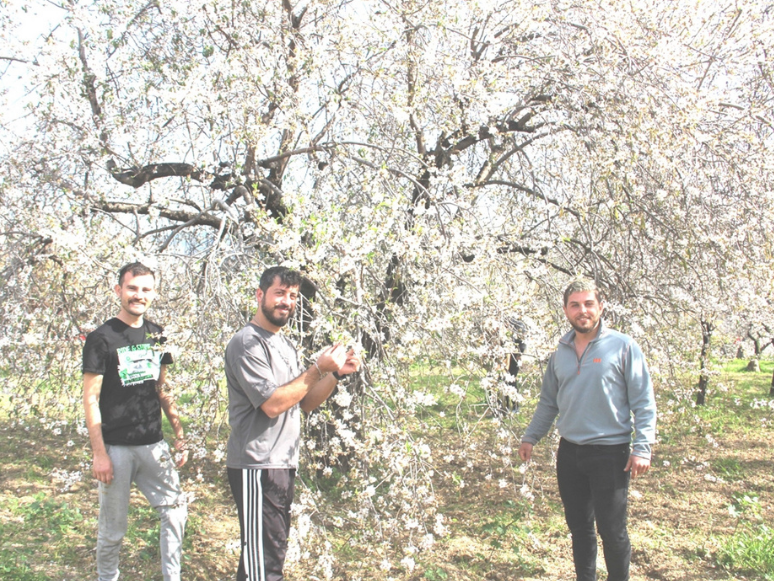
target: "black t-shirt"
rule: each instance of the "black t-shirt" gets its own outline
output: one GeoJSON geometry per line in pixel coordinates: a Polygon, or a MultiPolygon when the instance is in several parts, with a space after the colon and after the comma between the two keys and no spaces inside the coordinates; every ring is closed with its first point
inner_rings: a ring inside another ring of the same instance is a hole
{"type": "Polygon", "coordinates": [[[158,442],[162,439],[161,408],[156,386],[161,366],[172,363],[172,357],[161,348],[165,340],[162,335],[162,328],[145,319],[139,328],[132,328],[117,318],[112,318],[88,335],[84,344],[82,372],[103,375],[99,405],[102,418],[102,430],[104,442],[111,445],[146,445],[158,442]]]}

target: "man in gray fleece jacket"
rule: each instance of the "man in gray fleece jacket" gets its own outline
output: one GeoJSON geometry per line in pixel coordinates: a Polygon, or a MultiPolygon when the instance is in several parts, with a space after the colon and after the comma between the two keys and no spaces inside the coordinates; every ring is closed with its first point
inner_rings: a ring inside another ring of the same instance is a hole
{"type": "Polygon", "coordinates": [[[573,329],[561,338],[557,349],[550,358],[543,379],[540,399],[534,415],[522,439],[519,454],[522,461],[530,461],[534,444],[548,433],[555,419],[561,439],[557,456],[557,478],[567,524],[570,530],[577,581],[596,581],[596,559],[597,547],[595,523],[601,537],[609,581],[628,581],[631,550],[627,529],[627,503],[629,479],[645,474],[650,466],[651,446],[655,441],[656,407],[653,389],[647,366],[640,348],[631,337],[608,328],[601,319],[604,303],[595,282],[577,278],[564,292],[564,312],[573,329]]]}

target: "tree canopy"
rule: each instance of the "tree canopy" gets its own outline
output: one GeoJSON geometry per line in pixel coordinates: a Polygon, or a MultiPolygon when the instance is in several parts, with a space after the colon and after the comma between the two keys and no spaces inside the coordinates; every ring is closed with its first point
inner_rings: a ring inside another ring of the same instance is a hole
{"type": "Polygon", "coordinates": [[[362,518],[374,514],[432,531],[434,520],[429,447],[417,441],[410,447],[400,419],[429,403],[407,387],[411,363],[430,360],[498,387],[497,363],[514,345],[507,318],[524,321],[532,357],[543,358],[564,326],[556,304],[568,278],[581,274],[597,279],[608,297],[608,316],[639,340],[661,377],[693,361],[709,325],[772,326],[774,110],[772,7],[764,2],[564,0],[312,1],[73,0],[56,4],[33,0],[3,4],[0,205],[2,332],[0,340],[10,393],[22,394],[20,409],[29,410],[44,383],[59,380],[77,407],[79,338],[114,312],[110,289],[121,264],[139,258],[158,268],[162,297],[153,315],[164,323],[179,364],[171,380],[202,412],[194,420],[202,438],[218,423],[223,345],[254,307],[251,290],[264,266],[282,263],[301,269],[310,282],[303,294],[306,313],[292,330],[308,353],[329,339],[361,346],[369,355],[362,379],[337,395],[338,413],[317,421],[332,436],[311,455],[320,467],[355,457],[351,486],[365,490],[375,471],[398,492],[381,505],[362,503],[362,518]]]}

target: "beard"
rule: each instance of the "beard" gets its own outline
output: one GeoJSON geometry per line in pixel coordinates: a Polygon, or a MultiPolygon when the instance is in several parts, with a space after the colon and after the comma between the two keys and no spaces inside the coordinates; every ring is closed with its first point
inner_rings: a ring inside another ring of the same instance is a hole
{"type": "Polygon", "coordinates": [[[589,319],[585,321],[583,325],[578,324],[574,321],[571,320],[570,323],[573,328],[577,333],[586,334],[594,331],[599,325],[600,319],[595,320],[589,319]]]}
{"type": "Polygon", "coordinates": [[[294,314],[294,308],[290,308],[286,310],[283,310],[278,306],[271,308],[267,306],[264,299],[261,303],[260,307],[263,314],[270,323],[278,327],[282,327],[286,325],[289,319],[294,314]]]}

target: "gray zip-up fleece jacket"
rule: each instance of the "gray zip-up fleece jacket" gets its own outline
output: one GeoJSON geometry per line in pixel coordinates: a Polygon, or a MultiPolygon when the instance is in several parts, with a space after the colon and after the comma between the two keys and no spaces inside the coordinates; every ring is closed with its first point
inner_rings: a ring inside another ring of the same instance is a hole
{"type": "Polygon", "coordinates": [[[652,383],[642,351],[631,337],[608,328],[602,320],[597,337],[589,343],[582,356],[578,358],[574,345],[575,331],[571,331],[561,338],[557,349],[550,357],[543,379],[540,399],[534,415],[521,441],[534,444],[547,434],[558,414],[557,428],[561,436],[574,444],[583,445],[591,444],[606,445],[632,443],[632,454],[649,459],[651,455],[651,444],[655,442],[656,406],[652,383]]]}

